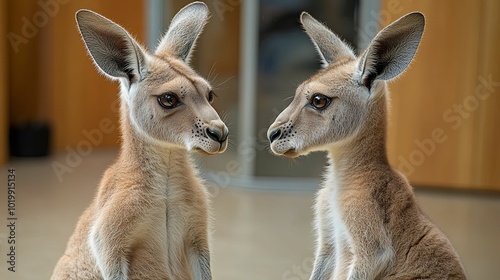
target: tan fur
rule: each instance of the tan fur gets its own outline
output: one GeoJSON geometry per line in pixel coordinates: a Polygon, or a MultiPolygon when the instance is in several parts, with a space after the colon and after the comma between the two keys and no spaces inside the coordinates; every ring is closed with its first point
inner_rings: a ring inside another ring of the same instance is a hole
{"type": "Polygon", "coordinates": [[[381,31],[374,39],[366,51],[358,57],[338,37],[308,14],[303,13],[300,19],[327,67],[299,86],[293,101],[277,118],[268,131],[272,150],[275,154],[294,157],[320,150],[328,152],[329,161],[324,182],[316,198],[315,211],[315,222],[317,234],[317,246],[315,262],[311,279],[317,280],[332,279],[466,279],[465,273],[457,254],[446,237],[422,212],[416,202],[411,186],[405,177],[389,165],[386,152],[387,107],[388,99],[386,81],[395,78],[404,71],[416,52],[424,27],[424,16],[419,13],[408,14],[381,31]],[[319,110],[311,105],[315,93],[319,93],[332,100],[329,105],[319,110]]]}
{"type": "Polygon", "coordinates": [[[119,80],[121,85],[121,118],[122,142],[119,156],[115,163],[106,170],[98,188],[95,198],[82,215],[62,257],[55,268],[52,279],[211,279],[209,237],[210,223],[208,194],[189,155],[188,150],[197,150],[207,154],[216,154],[224,151],[227,146],[227,129],[207,99],[212,87],[187,65],[191,50],[208,17],[208,11],[205,4],[197,2],[187,6],[177,14],[155,54],[148,53],[132,39],[125,30],[105,18],[90,11],[82,10],[77,13],[77,21],[88,49],[99,70],[113,79],[119,80]],[[175,93],[183,103],[179,106],[169,110],[159,105],[157,96],[167,92],[175,93]],[[220,136],[217,141],[206,133],[209,128],[220,136]]]}

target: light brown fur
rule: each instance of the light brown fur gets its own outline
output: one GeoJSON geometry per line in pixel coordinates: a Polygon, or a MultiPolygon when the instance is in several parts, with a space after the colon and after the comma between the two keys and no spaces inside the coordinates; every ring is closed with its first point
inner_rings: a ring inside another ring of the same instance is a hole
{"type": "Polygon", "coordinates": [[[275,154],[295,157],[314,151],[328,151],[329,161],[324,182],[317,195],[315,207],[315,223],[317,234],[317,247],[314,268],[310,279],[316,280],[333,279],[467,279],[457,254],[446,237],[422,212],[416,202],[411,186],[405,177],[389,165],[386,149],[387,111],[388,96],[386,81],[394,78],[403,72],[414,56],[423,32],[425,18],[419,13],[408,14],[381,31],[374,39],[368,49],[358,57],[338,37],[308,14],[304,12],[301,17],[302,24],[318,50],[326,68],[299,86],[293,101],[277,118],[268,131],[272,150],[275,154]]]}
{"type": "Polygon", "coordinates": [[[54,269],[52,279],[211,279],[209,238],[210,222],[208,194],[189,155],[189,150],[196,150],[208,154],[222,153],[227,147],[227,128],[209,103],[212,97],[211,86],[187,65],[192,48],[208,17],[208,11],[205,4],[198,2],[187,6],[175,16],[167,33],[154,54],[149,53],[136,43],[125,30],[116,24],[90,11],[81,10],[77,14],[77,21],[88,49],[99,70],[112,79],[119,80],[121,85],[121,116],[122,142],[118,160],[105,171],[93,201],[82,215],[63,255],[54,269]],[[172,108],[161,107],[158,96],[174,93],[182,104],[172,108]]]}

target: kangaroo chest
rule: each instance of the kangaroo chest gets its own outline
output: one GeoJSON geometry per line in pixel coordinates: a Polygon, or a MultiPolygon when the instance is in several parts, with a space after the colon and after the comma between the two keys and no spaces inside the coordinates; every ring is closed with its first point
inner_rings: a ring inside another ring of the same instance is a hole
{"type": "Polygon", "coordinates": [[[145,219],[142,239],[147,241],[147,247],[158,253],[165,258],[165,262],[170,262],[171,259],[175,259],[179,253],[183,251],[186,233],[189,228],[190,217],[194,212],[187,198],[189,194],[184,190],[186,182],[182,182],[178,180],[169,181],[168,179],[163,178],[154,182],[159,187],[155,189],[155,194],[150,196],[148,201],[146,201],[144,219],[145,219]]]}

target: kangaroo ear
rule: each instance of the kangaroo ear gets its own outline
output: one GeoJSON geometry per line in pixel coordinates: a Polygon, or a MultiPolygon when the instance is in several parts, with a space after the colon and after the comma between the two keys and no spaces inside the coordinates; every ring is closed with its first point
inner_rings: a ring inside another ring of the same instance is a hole
{"type": "Polygon", "coordinates": [[[317,51],[321,58],[324,68],[341,58],[351,58],[355,59],[355,55],[349,46],[345,43],[329,29],[324,25],[319,22],[309,14],[306,11],[301,13],[300,20],[303,27],[315,46],[317,51]]]}
{"type": "Polygon", "coordinates": [[[390,80],[398,76],[405,70],[412,60],[416,52],[422,36],[425,24],[425,19],[422,13],[417,12],[413,12],[402,17],[379,32],[371,42],[367,49],[362,55],[358,63],[358,68],[361,74],[360,79],[360,83],[369,88],[374,80],[390,80]]]}
{"type": "Polygon", "coordinates": [[[144,52],[135,40],[129,35],[127,31],[117,24],[106,18],[90,10],[79,10],[76,14],[76,21],[82,37],[89,53],[97,66],[104,74],[113,79],[125,78],[130,83],[141,80],[141,72],[145,63],[145,57],[144,52]]]}
{"type": "Polygon", "coordinates": [[[199,2],[193,2],[183,8],[175,15],[170,24],[169,28],[164,36],[161,40],[159,45],[156,50],[155,54],[161,57],[173,56],[186,62],[189,63],[191,53],[194,48],[197,38],[202,31],[208,20],[209,15],[209,11],[205,3],[199,2]]]}

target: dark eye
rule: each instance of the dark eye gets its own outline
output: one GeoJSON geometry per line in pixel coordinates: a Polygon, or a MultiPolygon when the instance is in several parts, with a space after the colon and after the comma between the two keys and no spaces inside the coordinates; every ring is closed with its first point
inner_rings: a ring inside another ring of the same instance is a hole
{"type": "Polygon", "coordinates": [[[311,99],[310,105],[314,108],[318,110],[322,110],[327,108],[330,104],[331,102],[331,98],[326,96],[322,94],[317,93],[313,95],[313,96],[311,99]]]}
{"type": "Polygon", "coordinates": [[[158,96],[157,98],[158,102],[163,108],[168,109],[172,109],[180,105],[182,105],[181,104],[178,97],[175,93],[167,92],[169,93],[164,93],[158,96]]]}
{"type": "Polygon", "coordinates": [[[212,103],[214,100],[214,99],[217,95],[212,91],[211,90],[208,94],[208,100],[211,105],[212,103]]]}

